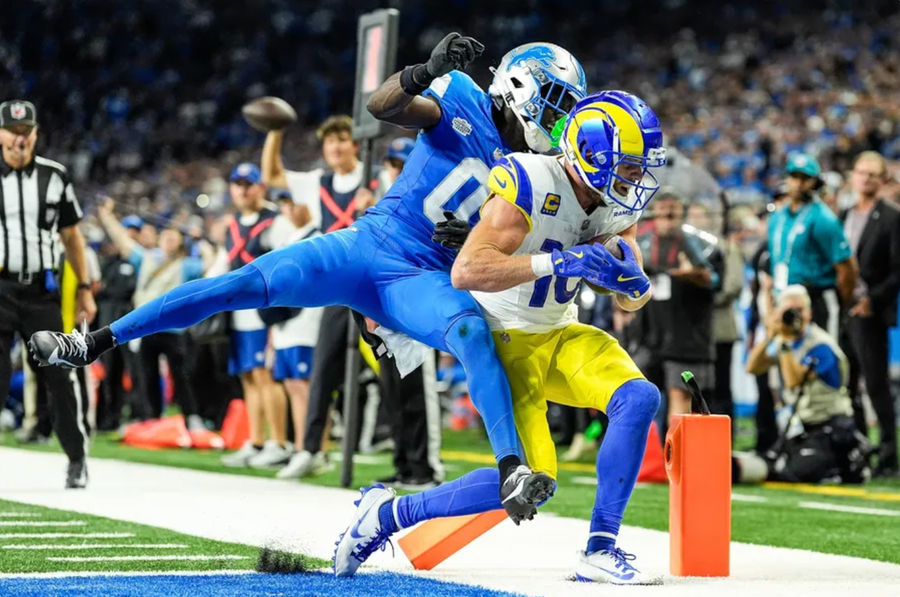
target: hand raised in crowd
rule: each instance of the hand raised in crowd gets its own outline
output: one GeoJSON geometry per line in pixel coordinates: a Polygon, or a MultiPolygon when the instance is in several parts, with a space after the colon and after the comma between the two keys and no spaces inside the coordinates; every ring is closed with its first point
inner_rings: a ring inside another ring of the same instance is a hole
{"type": "Polygon", "coordinates": [[[114,213],[116,202],[112,197],[106,196],[100,198],[101,200],[98,205],[97,210],[100,217],[112,216],[114,213]]]}
{"type": "Polygon", "coordinates": [[[361,185],[357,190],[353,198],[355,210],[360,214],[369,208],[375,205],[376,201],[374,193],[369,189],[361,185]]]}

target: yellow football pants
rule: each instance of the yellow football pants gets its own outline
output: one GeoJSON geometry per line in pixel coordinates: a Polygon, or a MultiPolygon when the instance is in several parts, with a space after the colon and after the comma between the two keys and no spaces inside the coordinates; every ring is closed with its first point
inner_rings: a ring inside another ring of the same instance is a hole
{"type": "Polygon", "coordinates": [[[627,381],[645,378],[627,353],[611,335],[595,327],[579,323],[574,323],[565,327],[544,333],[529,333],[516,330],[494,332],[495,345],[510,382],[516,426],[529,466],[535,471],[545,472],[555,479],[557,475],[557,458],[547,419],[547,401],[580,408],[591,408],[604,411],[615,391],[627,381]]]}

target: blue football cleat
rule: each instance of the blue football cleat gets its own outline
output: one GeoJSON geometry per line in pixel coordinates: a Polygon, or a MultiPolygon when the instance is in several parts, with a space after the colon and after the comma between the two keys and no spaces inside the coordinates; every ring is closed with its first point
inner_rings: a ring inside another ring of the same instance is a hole
{"type": "Polygon", "coordinates": [[[387,544],[390,544],[389,534],[382,532],[379,516],[379,507],[395,498],[395,491],[380,484],[376,484],[362,490],[361,498],[355,502],[357,509],[353,519],[350,524],[337,540],[333,561],[334,576],[344,577],[353,576],[360,565],[367,560],[370,555],[379,549],[384,550],[387,544]]]}

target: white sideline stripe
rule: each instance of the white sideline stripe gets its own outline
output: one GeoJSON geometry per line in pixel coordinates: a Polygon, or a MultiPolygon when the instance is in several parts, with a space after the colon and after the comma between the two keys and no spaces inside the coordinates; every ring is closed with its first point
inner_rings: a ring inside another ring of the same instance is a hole
{"type": "Polygon", "coordinates": [[[171,571],[166,570],[162,571],[67,571],[24,573],[0,573],[0,578],[69,578],[92,577],[133,577],[156,576],[214,576],[225,575],[229,576],[246,575],[255,575],[260,573],[253,570],[199,570],[171,571]]]}
{"type": "Polygon", "coordinates": [[[40,513],[24,512],[0,512],[0,518],[36,517],[40,517],[41,515],[40,513]]]}
{"type": "Polygon", "coordinates": [[[48,561],[61,562],[86,562],[109,561],[199,561],[222,560],[233,560],[250,559],[250,556],[230,555],[143,555],[121,556],[66,556],[50,557],[44,558],[48,561]]]}
{"type": "Polygon", "coordinates": [[[1,545],[0,549],[13,550],[71,550],[94,549],[181,549],[189,547],[185,544],[126,544],[122,543],[100,544],[92,544],[87,543],[83,544],[21,544],[1,545]]]}
{"type": "Polygon", "coordinates": [[[841,512],[848,513],[874,515],[900,517],[900,510],[893,510],[874,508],[860,507],[839,505],[827,503],[811,502],[801,502],[797,505],[803,508],[841,512]]]}
{"type": "Polygon", "coordinates": [[[746,494],[732,493],[732,501],[753,502],[760,503],[764,503],[769,501],[767,497],[746,494]]]}
{"type": "Polygon", "coordinates": [[[19,539],[28,538],[57,539],[55,538],[127,538],[134,537],[135,533],[119,532],[95,532],[81,533],[49,532],[21,533],[14,532],[12,533],[4,533],[0,532],[0,539],[8,539],[15,538],[19,539]]]}
{"type": "Polygon", "coordinates": [[[82,526],[86,525],[86,522],[82,520],[76,520],[72,521],[0,521],[0,526],[29,526],[38,527],[43,526],[47,527],[52,526],[82,526]]]}

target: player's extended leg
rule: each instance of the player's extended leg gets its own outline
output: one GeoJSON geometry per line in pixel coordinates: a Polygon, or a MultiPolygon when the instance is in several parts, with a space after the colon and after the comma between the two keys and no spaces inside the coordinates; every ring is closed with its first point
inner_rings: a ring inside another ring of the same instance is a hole
{"type": "Polygon", "coordinates": [[[104,328],[84,336],[78,333],[36,332],[28,344],[40,364],[73,367],[85,366],[116,345],[160,331],[189,327],[219,312],[275,306],[312,307],[333,304],[353,304],[360,287],[367,278],[359,271],[368,264],[362,255],[375,249],[366,245],[366,251],[357,246],[363,236],[348,229],[303,241],[264,255],[244,267],[220,276],[197,280],[181,285],[134,310],[104,328]]]}
{"type": "Polygon", "coordinates": [[[590,534],[585,551],[580,553],[576,574],[580,580],[606,582],[618,584],[655,584],[659,580],[643,574],[629,563],[635,558],[616,546],[617,535],[643,459],[650,423],[659,406],[660,396],[658,389],[644,378],[627,353],[616,340],[601,330],[583,324],[573,324],[564,329],[547,383],[548,399],[572,406],[602,410],[609,417],[609,425],[596,459],[598,485],[591,519],[590,534]]]}
{"type": "MultiPolygon", "coordinates": [[[[504,507],[497,497],[501,487],[498,469],[482,468],[435,488],[411,495],[396,497],[394,491],[377,485],[364,490],[351,526],[354,532],[342,534],[336,546],[333,562],[335,574],[339,576],[351,576],[374,551],[382,547],[391,535],[399,530],[433,518],[481,513],[504,507]]],[[[546,417],[546,403],[543,398],[543,379],[553,355],[558,334],[541,335],[513,332],[509,334],[494,333],[494,338],[498,340],[497,351],[509,377],[512,392],[516,425],[531,467],[534,471],[548,474],[548,479],[555,478],[556,468],[555,450],[546,417]]],[[[553,481],[539,501],[543,502],[553,493],[553,481]]],[[[515,484],[515,474],[504,484],[515,484]]]]}

